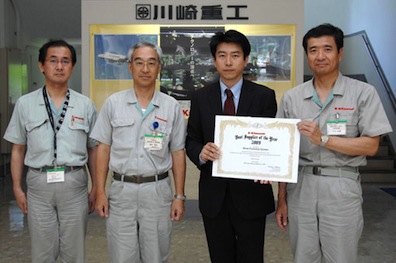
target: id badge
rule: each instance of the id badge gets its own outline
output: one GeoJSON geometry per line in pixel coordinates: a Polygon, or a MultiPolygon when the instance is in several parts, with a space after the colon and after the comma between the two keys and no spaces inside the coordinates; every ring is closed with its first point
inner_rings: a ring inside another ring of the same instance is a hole
{"type": "Polygon", "coordinates": [[[336,121],[328,121],[327,124],[327,134],[330,135],[346,135],[346,126],[347,120],[340,120],[336,121]]]}
{"type": "Polygon", "coordinates": [[[144,148],[152,150],[161,150],[163,146],[163,135],[157,134],[145,134],[144,148]]]}
{"type": "Polygon", "coordinates": [[[65,171],[64,167],[58,167],[53,169],[49,169],[45,172],[47,172],[47,183],[51,183],[64,182],[65,180],[65,171]]]}

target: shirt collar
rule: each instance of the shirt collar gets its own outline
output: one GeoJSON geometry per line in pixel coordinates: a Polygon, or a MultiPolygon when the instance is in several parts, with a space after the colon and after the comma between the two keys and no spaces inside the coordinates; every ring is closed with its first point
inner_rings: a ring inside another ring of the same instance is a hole
{"type": "Polygon", "coordinates": [[[132,88],[128,90],[126,97],[126,102],[129,104],[136,104],[137,102],[137,98],[135,92],[133,88],[132,88]]]}
{"type": "Polygon", "coordinates": [[[346,88],[345,81],[345,77],[339,72],[338,78],[337,79],[333,88],[333,94],[335,95],[339,95],[341,96],[345,94],[346,88]]]}
{"type": "MultiPolygon", "coordinates": [[[[333,95],[337,95],[341,96],[344,95],[346,87],[345,84],[344,79],[345,79],[343,75],[339,72],[338,77],[333,87],[332,91],[333,95]]],[[[306,87],[303,91],[303,95],[304,99],[311,99],[313,96],[315,91],[314,84],[314,76],[312,79],[306,82],[308,84],[304,87],[306,87]]]]}
{"type": "MultiPolygon", "coordinates": [[[[134,104],[138,103],[138,101],[136,95],[136,94],[133,88],[132,88],[130,89],[129,89],[126,100],[128,102],[126,103],[134,104]]],[[[159,104],[161,100],[158,93],[160,92],[156,90],[155,89],[153,96],[151,100],[151,103],[155,106],[159,106],[159,104]]]]}
{"type": "MultiPolygon", "coordinates": [[[[241,79],[234,85],[230,88],[232,91],[234,97],[236,101],[239,101],[239,99],[243,82],[243,78],[241,76],[241,79]]],[[[227,88],[227,86],[220,80],[220,85],[222,97],[226,96],[225,91],[227,88]]]]}

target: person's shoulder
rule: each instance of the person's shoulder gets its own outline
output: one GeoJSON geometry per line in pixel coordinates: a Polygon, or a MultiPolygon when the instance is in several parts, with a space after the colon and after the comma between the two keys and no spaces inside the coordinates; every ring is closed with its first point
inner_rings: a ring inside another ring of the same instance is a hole
{"type": "Polygon", "coordinates": [[[364,100],[373,96],[377,96],[377,89],[372,85],[366,82],[362,81],[358,79],[352,78],[348,76],[341,76],[341,87],[343,87],[344,92],[345,96],[355,97],[364,100]]]}
{"type": "Polygon", "coordinates": [[[121,100],[126,99],[130,97],[129,93],[131,92],[131,89],[128,89],[124,90],[118,91],[109,95],[106,100],[107,101],[121,100]]]}
{"type": "Polygon", "coordinates": [[[346,87],[350,87],[362,89],[376,89],[372,85],[366,82],[359,80],[358,79],[347,76],[342,75],[341,78],[342,82],[346,87]]]}
{"type": "Polygon", "coordinates": [[[313,88],[313,84],[312,81],[307,81],[297,85],[291,89],[289,89],[295,92],[301,92],[302,90],[311,89],[313,88]]]}
{"type": "Polygon", "coordinates": [[[160,91],[156,91],[156,92],[158,95],[160,100],[163,101],[167,102],[168,103],[175,103],[175,104],[179,102],[173,97],[165,93],[160,91]]]}
{"type": "Polygon", "coordinates": [[[250,80],[248,80],[244,79],[243,82],[242,86],[243,85],[248,86],[259,87],[263,87],[270,88],[262,84],[259,84],[250,80]]]}
{"type": "Polygon", "coordinates": [[[43,98],[42,92],[42,88],[40,88],[38,89],[25,94],[18,98],[19,103],[20,102],[25,102],[23,103],[30,101],[34,101],[38,98],[40,97],[43,98]]]}
{"type": "Polygon", "coordinates": [[[71,97],[71,99],[77,101],[78,104],[83,105],[87,105],[91,107],[95,107],[93,101],[87,96],[83,94],[72,89],[69,89],[71,97]]]}
{"type": "Polygon", "coordinates": [[[273,92],[275,91],[271,88],[265,85],[261,84],[259,84],[255,82],[248,80],[244,80],[243,82],[243,86],[248,87],[254,90],[254,91],[261,92],[273,92]]]}
{"type": "Polygon", "coordinates": [[[129,95],[127,94],[128,90],[121,90],[123,91],[118,91],[111,94],[107,96],[105,100],[103,102],[103,106],[102,104],[101,110],[105,110],[107,108],[112,108],[118,105],[124,104],[122,103],[126,101],[125,100],[129,98],[129,95]]]}
{"type": "Polygon", "coordinates": [[[299,99],[303,96],[310,96],[307,94],[312,94],[312,81],[309,81],[305,82],[293,87],[290,89],[284,92],[283,96],[282,94],[282,99],[285,100],[292,100],[299,99]]]}
{"type": "Polygon", "coordinates": [[[216,81],[202,88],[198,89],[195,91],[194,92],[195,95],[202,96],[206,96],[210,93],[218,91],[220,87],[220,85],[218,81],[216,81]]]}
{"type": "Polygon", "coordinates": [[[76,98],[83,100],[90,101],[91,99],[87,96],[83,94],[72,89],[69,89],[70,93],[70,95],[76,98]]]}

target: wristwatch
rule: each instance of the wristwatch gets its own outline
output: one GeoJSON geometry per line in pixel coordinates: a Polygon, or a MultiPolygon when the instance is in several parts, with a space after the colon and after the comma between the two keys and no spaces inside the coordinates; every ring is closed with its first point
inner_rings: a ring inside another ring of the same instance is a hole
{"type": "Polygon", "coordinates": [[[322,135],[321,138],[320,146],[324,146],[329,140],[329,136],[326,135],[322,135]]]}
{"type": "Polygon", "coordinates": [[[175,194],[174,197],[176,199],[178,199],[184,201],[186,200],[186,196],[184,195],[179,194],[175,194]]]}

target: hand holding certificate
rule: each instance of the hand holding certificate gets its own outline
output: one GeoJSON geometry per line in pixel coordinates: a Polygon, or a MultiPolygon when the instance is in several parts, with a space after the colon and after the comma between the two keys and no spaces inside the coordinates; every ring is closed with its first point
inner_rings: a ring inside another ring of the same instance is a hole
{"type": "Polygon", "coordinates": [[[215,131],[215,144],[219,146],[221,150],[220,159],[213,161],[213,176],[222,177],[245,179],[263,180],[285,182],[297,182],[299,149],[300,141],[300,134],[297,129],[296,124],[301,120],[297,119],[262,118],[256,117],[222,116],[216,116],[215,131]]]}

